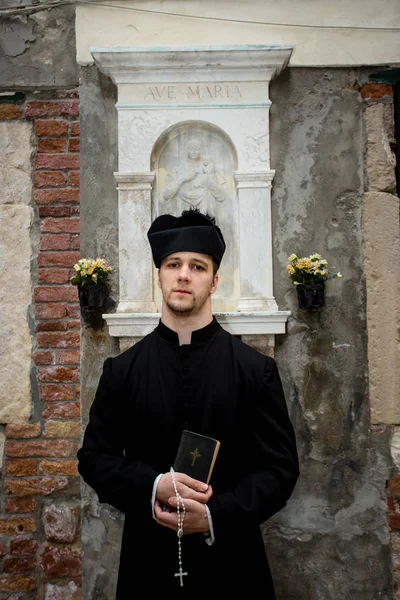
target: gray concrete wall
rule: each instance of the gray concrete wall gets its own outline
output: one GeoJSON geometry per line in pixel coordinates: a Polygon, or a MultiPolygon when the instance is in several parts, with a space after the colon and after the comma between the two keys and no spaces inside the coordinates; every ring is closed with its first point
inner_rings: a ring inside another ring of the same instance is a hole
{"type": "MultiPolygon", "coordinates": [[[[275,294],[279,308],[292,310],[286,335],[276,337],[275,353],[297,435],[301,464],[301,477],[288,507],[264,526],[265,540],[279,600],[389,600],[392,596],[389,540],[385,522],[386,511],[385,484],[390,466],[389,431],[382,427],[370,428],[367,375],[366,299],[362,259],[362,213],[364,137],[361,101],[357,82],[366,74],[340,69],[288,69],[271,86],[272,101],[271,122],[273,167],[277,172],[273,188],[274,280],[275,294]],[[287,258],[293,251],[300,256],[318,252],[328,259],[330,266],[343,273],[343,280],[333,280],[328,287],[325,308],[317,313],[304,313],[297,308],[296,291],[285,273],[287,258]]],[[[82,256],[102,254],[112,264],[117,264],[117,195],[112,173],[117,170],[117,125],[115,109],[115,88],[91,66],[82,70],[81,101],[82,118],[81,219],[82,256]]],[[[83,485],[84,598],[111,600],[116,581],[122,516],[106,506],[99,506],[94,495],[83,485]]],[[[82,338],[82,399],[84,424],[99,379],[103,358],[119,350],[103,330],[84,328],[82,338]]],[[[113,292],[118,284],[114,273],[113,292]]]]}
{"type": "Polygon", "coordinates": [[[292,499],[284,511],[265,525],[265,538],[279,600],[388,599],[392,597],[390,548],[386,522],[385,484],[390,466],[388,445],[389,433],[382,426],[371,430],[369,414],[365,278],[363,273],[362,224],[363,167],[365,146],[362,103],[357,84],[366,75],[348,70],[287,69],[271,86],[272,167],[277,171],[273,189],[273,212],[275,292],[279,308],[292,310],[286,335],[276,337],[275,356],[280,368],[290,410],[296,430],[301,461],[301,476],[292,499]],[[343,273],[343,279],[330,281],[326,295],[326,306],[316,314],[302,311],[297,307],[296,290],[284,271],[288,256],[293,252],[302,257],[318,251],[332,266],[343,273]]]}
{"type": "MultiPolygon", "coordinates": [[[[9,90],[56,89],[67,87],[75,87],[78,83],[78,67],[76,61],[75,34],[75,6],[63,6],[44,10],[18,15],[0,15],[0,89],[9,90]]],[[[0,7],[10,9],[10,1],[1,0],[0,7]]],[[[18,6],[18,2],[12,2],[13,7],[18,6]]]]}

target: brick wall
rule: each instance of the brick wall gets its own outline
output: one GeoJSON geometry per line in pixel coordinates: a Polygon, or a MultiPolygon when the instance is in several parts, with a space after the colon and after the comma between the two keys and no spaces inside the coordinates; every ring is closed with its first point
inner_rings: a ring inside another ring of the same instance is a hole
{"type": "Polygon", "coordinates": [[[0,527],[0,599],[44,598],[54,600],[65,598],[80,598],[81,576],[81,558],[79,516],[80,496],[76,457],[80,436],[79,372],[80,354],[80,315],[76,288],[69,283],[73,265],[79,258],[79,98],[77,90],[55,92],[43,92],[42,97],[27,98],[21,103],[0,104],[0,119],[33,121],[35,138],[33,206],[40,222],[40,247],[37,259],[37,279],[34,283],[35,343],[33,357],[40,399],[34,399],[34,414],[39,415],[28,424],[7,424],[0,527]]]}

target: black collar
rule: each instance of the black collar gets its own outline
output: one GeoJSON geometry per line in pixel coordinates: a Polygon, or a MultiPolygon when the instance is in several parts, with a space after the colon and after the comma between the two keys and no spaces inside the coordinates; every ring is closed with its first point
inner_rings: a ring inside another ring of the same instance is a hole
{"type": "MultiPolygon", "coordinates": [[[[193,331],[191,337],[191,345],[203,342],[209,339],[214,336],[216,332],[221,328],[215,317],[213,317],[212,321],[206,326],[200,329],[193,331]]],[[[159,336],[168,342],[175,345],[179,345],[179,338],[177,333],[166,326],[160,319],[159,323],[156,330],[159,336]]]]}

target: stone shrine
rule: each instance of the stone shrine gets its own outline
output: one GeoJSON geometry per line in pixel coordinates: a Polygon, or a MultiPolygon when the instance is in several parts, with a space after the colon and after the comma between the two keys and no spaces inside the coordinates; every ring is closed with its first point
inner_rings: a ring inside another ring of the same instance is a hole
{"type": "Polygon", "coordinates": [[[99,69],[112,78],[118,89],[119,170],[115,174],[119,195],[119,253],[120,297],[117,313],[105,315],[111,335],[120,337],[143,336],[152,330],[158,321],[161,301],[146,234],[152,220],[161,213],[181,214],[182,210],[194,207],[214,215],[224,234],[228,250],[221,269],[220,285],[213,299],[213,310],[223,326],[235,334],[267,334],[284,333],[288,311],[279,311],[273,294],[271,210],[271,185],[275,172],[270,169],[269,100],[269,81],[286,66],[292,50],[291,46],[236,46],[109,48],[92,48],[91,52],[99,69]]]}

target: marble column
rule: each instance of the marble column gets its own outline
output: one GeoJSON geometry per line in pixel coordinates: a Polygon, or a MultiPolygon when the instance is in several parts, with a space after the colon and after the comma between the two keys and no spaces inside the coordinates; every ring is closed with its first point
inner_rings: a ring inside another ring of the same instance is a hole
{"type": "Polygon", "coordinates": [[[235,178],[237,186],[239,203],[240,243],[240,297],[237,310],[241,312],[274,311],[278,309],[273,293],[272,235],[271,218],[271,183],[275,173],[272,169],[263,171],[235,171],[235,178]]]}
{"type": "Polygon", "coordinates": [[[135,173],[115,173],[115,177],[118,184],[119,204],[119,254],[120,258],[119,269],[120,299],[117,311],[121,313],[148,313],[157,312],[153,297],[152,269],[148,267],[152,262],[151,250],[147,238],[147,232],[150,226],[152,217],[151,204],[151,192],[155,174],[151,172],[137,172],[135,173]]]}

